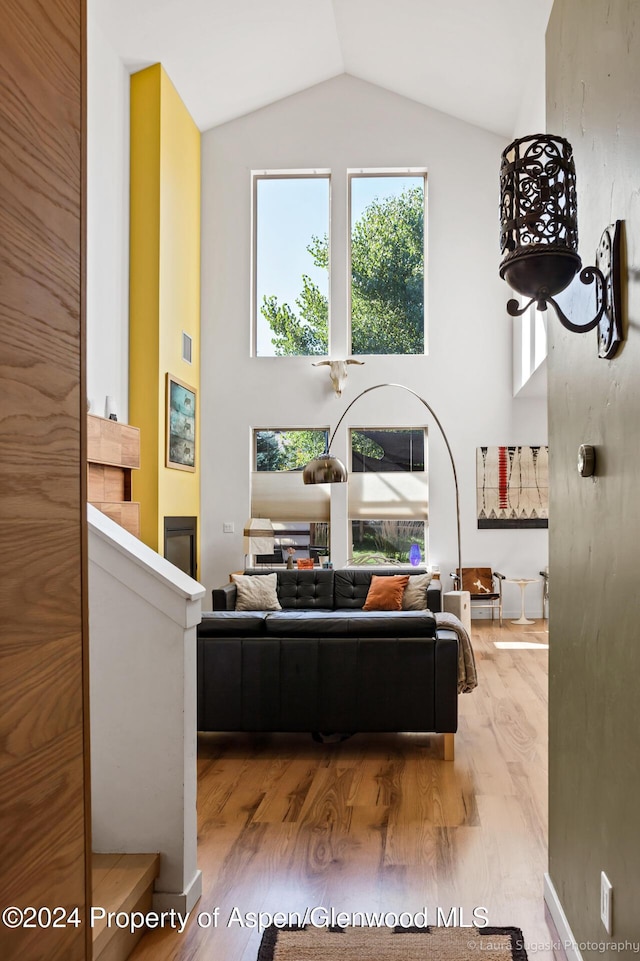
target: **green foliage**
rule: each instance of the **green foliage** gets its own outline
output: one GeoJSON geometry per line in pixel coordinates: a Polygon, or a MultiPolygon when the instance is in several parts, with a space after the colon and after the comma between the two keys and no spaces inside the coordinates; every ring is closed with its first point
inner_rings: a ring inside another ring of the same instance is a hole
{"type": "Polygon", "coordinates": [[[419,353],[423,351],[424,281],[424,211],[423,190],[415,187],[404,191],[400,196],[373,200],[353,229],[352,242],[352,353],[404,354],[419,353]]]}
{"type": "Polygon", "coordinates": [[[425,551],[424,536],[425,530],[423,522],[415,521],[381,521],[365,520],[352,522],[353,557],[358,557],[364,554],[376,553],[403,563],[409,563],[409,551],[412,543],[418,543],[424,558],[425,551]]]}
{"type": "Polygon", "coordinates": [[[324,452],[326,443],[326,432],[322,430],[312,429],[304,430],[270,431],[256,431],[256,467],[258,471],[280,471],[301,469],[312,459],[319,456],[324,452]]]}
{"type": "MultiPolygon", "coordinates": [[[[352,233],[352,353],[401,354],[421,353],[424,347],[424,197],[422,188],[412,187],[398,195],[372,201],[354,226],[352,233]]],[[[328,300],[308,275],[302,275],[303,289],[295,301],[297,312],[286,303],[279,304],[276,296],[264,296],[261,311],[271,328],[276,355],[325,355],[328,351],[328,300]]],[[[307,248],[316,267],[328,269],[329,258],[328,237],[313,236],[307,248]]]]}
{"type": "MultiPolygon", "coordinates": [[[[302,275],[303,290],[295,302],[299,313],[294,312],[287,303],[279,304],[276,296],[264,297],[261,311],[273,332],[272,343],[274,344],[276,356],[291,355],[326,355],[328,351],[328,301],[308,275],[302,275]]],[[[307,249],[312,252],[311,244],[307,249]]]]}
{"type": "Polygon", "coordinates": [[[351,434],[352,450],[372,459],[381,460],[384,456],[384,449],[376,442],[362,433],[354,430],[351,434]]]}

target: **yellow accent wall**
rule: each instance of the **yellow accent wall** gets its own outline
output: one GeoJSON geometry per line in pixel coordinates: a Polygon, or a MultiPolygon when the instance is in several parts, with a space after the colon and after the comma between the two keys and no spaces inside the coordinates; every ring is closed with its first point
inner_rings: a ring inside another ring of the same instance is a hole
{"type": "Polygon", "coordinates": [[[130,321],[129,420],[141,429],[141,467],[133,481],[133,499],[141,502],[141,540],[160,553],[164,553],[163,532],[164,516],[198,516],[198,569],[200,561],[200,187],[200,133],[162,66],[157,64],[131,76],[130,321]],[[167,371],[197,390],[195,473],[165,467],[166,407],[166,377],[167,371]],[[182,331],[192,338],[192,364],[182,361],[182,331]]]}

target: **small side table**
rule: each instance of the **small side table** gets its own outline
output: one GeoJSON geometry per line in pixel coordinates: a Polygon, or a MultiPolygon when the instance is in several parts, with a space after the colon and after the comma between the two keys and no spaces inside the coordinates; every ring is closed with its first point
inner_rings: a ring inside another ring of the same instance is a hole
{"type": "Polygon", "coordinates": [[[470,636],[471,634],[470,592],[466,591],[450,591],[445,593],[442,598],[444,611],[456,615],[462,623],[470,636]]]}
{"type": "Polygon", "coordinates": [[[522,625],[530,625],[536,622],[525,617],[525,591],[527,586],[532,583],[536,583],[539,579],[535,578],[520,578],[522,579],[509,578],[506,582],[511,583],[518,584],[521,591],[521,614],[519,619],[513,620],[510,623],[522,625]]]}

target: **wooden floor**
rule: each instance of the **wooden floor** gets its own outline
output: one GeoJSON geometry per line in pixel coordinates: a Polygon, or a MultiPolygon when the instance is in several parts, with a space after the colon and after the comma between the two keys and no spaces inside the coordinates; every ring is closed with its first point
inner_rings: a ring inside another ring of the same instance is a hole
{"type": "Polygon", "coordinates": [[[543,874],[547,866],[547,637],[545,621],[524,629],[507,622],[503,629],[475,621],[473,635],[480,687],[459,699],[460,719],[454,763],[442,761],[442,737],[422,735],[357,735],[340,745],[317,745],[306,735],[202,735],[199,742],[199,861],[205,889],[184,933],[151,932],[142,939],[132,958],[159,961],[255,961],[260,937],[258,931],[227,922],[232,912],[293,912],[316,906],[347,911],[415,912],[427,907],[432,921],[437,908],[463,910],[462,923],[470,923],[473,908],[485,907],[490,924],[521,926],[534,961],[551,961],[555,952],[542,946],[553,940],[543,906],[543,874]],[[196,914],[211,911],[219,907],[218,928],[199,929],[196,914]]]}

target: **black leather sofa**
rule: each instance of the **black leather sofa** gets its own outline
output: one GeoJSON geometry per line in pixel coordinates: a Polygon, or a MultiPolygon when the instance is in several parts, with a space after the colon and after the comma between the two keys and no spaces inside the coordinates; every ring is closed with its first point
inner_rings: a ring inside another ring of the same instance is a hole
{"type": "MultiPolygon", "coordinates": [[[[407,572],[395,569],[375,570],[278,570],[278,596],[282,611],[235,612],[236,586],[232,583],[213,591],[213,612],[204,613],[198,629],[198,727],[199,731],[394,732],[428,732],[454,734],[457,727],[457,672],[458,638],[452,630],[437,629],[433,614],[440,610],[440,581],[430,583],[427,594],[430,611],[362,611],[372,574],[389,575],[407,572]]],[[[268,571],[246,571],[258,577],[268,571]]]]}

